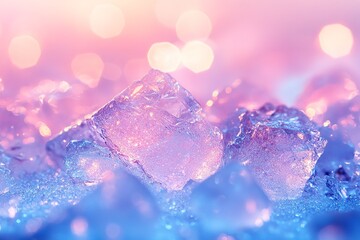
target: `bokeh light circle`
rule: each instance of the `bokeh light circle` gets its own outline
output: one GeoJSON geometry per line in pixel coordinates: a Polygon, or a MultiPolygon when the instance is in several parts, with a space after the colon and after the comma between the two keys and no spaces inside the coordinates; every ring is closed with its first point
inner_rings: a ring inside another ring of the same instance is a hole
{"type": "Polygon", "coordinates": [[[112,38],[118,36],[122,31],[125,25],[125,19],[122,12],[120,8],[113,4],[107,3],[105,4],[100,4],[95,6],[90,15],[90,19],[89,20],[91,29],[93,33],[100,37],[105,39],[108,38],[112,38]]]}
{"type": "Polygon", "coordinates": [[[97,54],[93,53],[83,53],[85,54],[80,54],[75,56],[72,61],[71,64],[71,68],[74,75],[77,79],[86,85],[91,88],[95,88],[98,84],[102,75],[104,68],[104,63],[102,59],[97,54]]]}
{"type": "Polygon", "coordinates": [[[176,70],[179,66],[181,62],[181,53],[178,47],[171,43],[167,42],[157,42],[152,45],[149,50],[147,55],[149,64],[152,68],[160,70],[164,72],[171,72],[176,70]]]}
{"type": "Polygon", "coordinates": [[[209,18],[204,12],[197,10],[189,10],[185,12],[178,18],[176,25],[176,32],[179,39],[185,42],[192,40],[201,39],[207,39],[209,36],[211,32],[212,28],[212,24],[209,18]]]}
{"type": "Polygon", "coordinates": [[[12,39],[9,46],[8,50],[9,58],[10,56],[10,61],[17,67],[21,69],[29,68],[35,66],[38,62],[41,55],[41,48],[39,42],[33,37],[29,35],[21,35],[13,38],[12,39]]]}
{"type": "Polygon", "coordinates": [[[324,52],[333,58],[339,58],[347,55],[350,53],[353,46],[354,39],[351,30],[345,26],[341,24],[331,24],[323,27],[319,34],[319,40],[321,48],[324,52]]]}
{"type": "Polygon", "coordinates": [[[189,41],[182,49],[182,62],[184,66],[193,72],[196,73],[202,72],[208,70],[211,66],[213,62],[214,58],[214,54],[213,51],[211,47],[205,43],[201,41],[189,41]]]}

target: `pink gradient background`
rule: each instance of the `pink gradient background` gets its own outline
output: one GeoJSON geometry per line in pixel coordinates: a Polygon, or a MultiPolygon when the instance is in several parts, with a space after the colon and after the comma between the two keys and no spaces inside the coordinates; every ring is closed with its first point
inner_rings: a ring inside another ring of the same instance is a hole
{"type": "Polygon", "coordinates": [[[172,74],[204,107],[215,89],[221,91],[238,79],[246,81],[247,87],[236,93],[240,99],[249,93],[254,98],[263,101],[272,100],[290,105],[294,104],[309,80],[318,75],[341,69],[355,76],[359,73],[360,53],[360,2],[356,0],[348,1],[310,0],[298,1],[277,0],[273,1],[226,1],[204,0],[193,1],[185,0],[114,0],[110,1],[88,0],[0,0],[0,77],[1,81],[0,106],[19,115],[24,115],[26,122],[39,129],[42,122],[52,131],[45,136],[51,137],[65,127],[102,106],[132,82],[142,77],[150,68],[147,57],[149,49],[153,43],[166,41],[176,45],[180,50],[185,43],[179,40],[175,28],[176,21],[182,13],[190,9],[196,9],[205,13],[212,22],[212,30],[208,38],[202,40],[212,48],[214,57],[211,67],[205,71],[196,74],[181,65],[172,74]],[[111,38],[104,39],[93,33],[88,22],[92,9],[100,3],[111,3],[120,9],[124,18],[124,27],[119,35],[111,38]],[[319,45],[318,36],[323,26],[339,22],[352,30],[354,42],[351,52],[343,57],[335,59],[324,53],[319,45]],[[13,64],[9,56],[9,46],[13,37],[26,34],[37,40],[41,48],[41,56],[34,66],[21,70],[13,64]],[[94,52],[105,63],[97,87],[92,88],[78,80],[72,70],[71,63],[75,55],[94,52]],[[66,81],[65,90],[55,84],[66,81]]]}

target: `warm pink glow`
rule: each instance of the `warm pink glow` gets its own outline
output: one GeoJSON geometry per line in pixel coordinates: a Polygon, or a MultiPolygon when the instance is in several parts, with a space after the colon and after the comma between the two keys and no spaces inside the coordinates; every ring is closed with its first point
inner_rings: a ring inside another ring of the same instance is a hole
{"type": "Polygon", "coordinates": [[[34,37],[27,35],[20,35],[22,36],[17,36],[13,38],[12,39],[9,46],[8,51],[9,56],[12,63],[17,67],[21,69],[23,69],[32,67],[37,64],[41,55],[41,48],[39,43],[34,37]]]}
{"type": "Polygon", "coordinates": [[[122,12],[119,7],[115,5],[107,3],[108,4],[102,4],[96,5],[92,11],[89,19],[90,23],[91,30],[97,35],[102,38],[112,38],[118,36],[122,31],[125,25],[125,20],[122,12]]]}
{"type": "Polygon", "coordinates": [[[208,38],[210,34],[212,29],[212,25],[210,20],[208,16],[204,13],[198,10],[191,10],[184,12],[179,18],[176,24],[176,31],[178,38],[185,42],[192,40],[201,39],[206,39],[208,38]]]}
{"type": "Polygon", "coordinates": [[[93,88],[97,86],[99,82],[104,68],[104,64],[102,60],[97,54],[91,53],[86,53],[84,54],[80,54],[75,57],[72,61],[71,66],[74,76],[80,81],[88,86],[88,87],[93,88]]]}

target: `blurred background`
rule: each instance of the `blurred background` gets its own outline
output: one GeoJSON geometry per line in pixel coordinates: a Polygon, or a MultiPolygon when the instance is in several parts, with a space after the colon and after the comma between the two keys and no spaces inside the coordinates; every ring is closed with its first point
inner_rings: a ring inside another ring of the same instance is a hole
{"type": "Polygon", "coordinates": [[[168,72],[190,91],[209,113],[213,107],[222,112],[209,119],[217,122],[236,107],[243,106],[251,108],[268,101],[301,107],[311,118],[324,112],[328,102],[352,98],[358,93],[356,80],[360,62],[360,0],[345,1],[323,0],[290,1],[284,0],[266,1],[167,0],[0,0],[0,108],[17,117],[21,115],[26,124],[37,130],[42,137],[49,138],[68,125],[101,107],[132,82],[142,77],[152,68],[168,72]]]}

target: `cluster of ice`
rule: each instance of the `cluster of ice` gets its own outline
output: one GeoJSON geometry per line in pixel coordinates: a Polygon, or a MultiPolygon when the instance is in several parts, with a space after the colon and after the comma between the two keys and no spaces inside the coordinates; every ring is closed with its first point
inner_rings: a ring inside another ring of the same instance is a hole
{"type": "MultiPolygon", "coordinates": [[[[359,140],[358,136],[359,114],[358,98],[352,96],[350,101],[331,102],[325,112],[318,112],[318,99],[330,99],[321,97],[321,91],[304,104],[303,112],[295,108],[266,104],[256,110],[239,108],[228,118],[231,109],[241,106],[249,108],[258,107],[261,98],[250,98],[231,95],[241,90],[241,83],[214,95],[212,104],[219,109],[226,105],[225,110],[215,112],[207,110],[207,118],[197,101],[169,75],[153,70],[141,80],[135,82],[98,111],[76,125],[67,128],[45,145],[44,138],[39,137],[38,126],[27,125],[23,116],[14,114],[6,110],[0,110],[0,239],[214,239],[221,240],[244,239],[327,239],[333,235],[338,239],[358,239],[359,233],[354,224],[359,218],[359,140]],[[347,220],[349,216],[355,219],[351,223],[347,220]],[[310,120],[308,116],[317,121],[318,125],[310,120]],[[219,126],[214,126],[209,122],[216,122],[219,126]]],[[[354,86],[345,79],[339,77],[338,82],[346,84],[352,95],[354,86]]]]}

